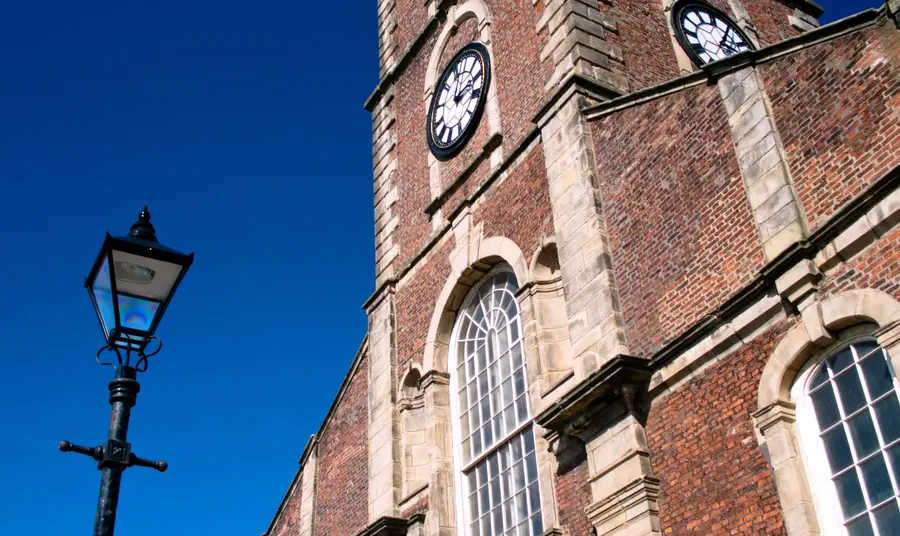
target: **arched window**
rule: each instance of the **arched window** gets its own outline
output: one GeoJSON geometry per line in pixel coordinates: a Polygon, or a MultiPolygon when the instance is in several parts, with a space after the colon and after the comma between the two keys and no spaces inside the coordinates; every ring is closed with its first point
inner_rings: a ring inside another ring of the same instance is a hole
{"type": "Polygon", "coordinates": [[[454,436],[457,472],[457,498],[460,533],[472,536],[537,536],[543,533],[543,528],[534,435],[532,427],[519,309],[515,294],[518,287],[514,274],[506,266],[491,273],[471,291],[459,312],[451,343],[451,363],[454,367],[451,382],[451,392],[454,396],[454,436]]]}
{"type": "Polygon", "coordinates": [[[815,500],[823,534],[845,536],[877,535],[883,536],[900,534],[900,404],[897,382],[886,352],[871,338],[854,342],[817,364],[812,364],[799,376],[792,393],[797,401],[797,421],[811,489],[815,500]]]}

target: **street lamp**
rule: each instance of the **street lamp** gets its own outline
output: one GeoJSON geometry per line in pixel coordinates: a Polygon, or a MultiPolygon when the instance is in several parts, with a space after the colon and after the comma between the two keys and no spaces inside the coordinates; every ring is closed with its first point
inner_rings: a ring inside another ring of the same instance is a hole
{"type": "Polygon", "coordinates": [[[102,472],[100,492],[93,536],[113,536],[122,472],[130,466],[152,467],[162,472],[167,469],[167,463],[150,461],[133,454],[127,436],[131,408],[135,405],[140,386],[137,380],[137,373],[147,371],[148,359],[160,351],[161,343],[154,333],[179,284],[193,261],[193,254],[186,255],[160,244],[150,221],[150,214],[146,206],[126,237],[113,237],[107,233],[103,246],[85,282],[107,343],[97,353],[97,363],[114,367],[115,375],[109,386],[112,410],[107,441],[103,446],[85,447],[64,441],[59,444],[60,450],[88,455],[98,461],[98,467],[102,472]],[[106,351],[115,355],[115,361],[102,361],[101,356],[106,351]]]}

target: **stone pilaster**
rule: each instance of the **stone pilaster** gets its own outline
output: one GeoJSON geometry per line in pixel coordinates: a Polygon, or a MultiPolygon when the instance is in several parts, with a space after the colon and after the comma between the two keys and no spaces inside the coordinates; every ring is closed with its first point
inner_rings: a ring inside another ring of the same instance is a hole
{"type": "Polygon", "coordinates": [[[604,428],[586,442],[590,480],[593,503],[585,510],[598,536],[657,536],[661,534],[658,505],[659,481],[652,472],[649,450],[643,426],[629,411],[625,416],[604,428]]]}
{"type": "Polygon", "coordinates": [[[765,445],[773,472],[783,513],[786,532],[790,536],[812,536],[820,533],[806,474],[795,438],[794,425],[796,418],[793,404],[785,402],[776,402],[752,414],[761,443],[765,445]]]}
{"type": "Polygon", "coordinates": [[[318,442],[317,438],[313,436],[307,448],[307,456],[305,460],[301,460],[302,464],[302,471],[300,485],[301,500],[300,509],[300,521],[299,525],[298,536],[312,536],[314,533],[314,517],[316,497],[317,465],[317,446],[318,442]]]}
{"type": "Polygon", "coordinates": [[[394,297],[393,287],[387,287],[368,309],[369,323],[368,429],[369,519],[371,523],[384,516],[395,516],[402,489],[402,462],[400,444],[400,421],[397,406],[397,382],[395,344],[394,297]]]}
{"type": "Polygon", "coordinates": [[[624,322],[612,266],[607,230],[595,178],[595,162],[590,131],[580,112],[581,96],[573,87],[568,95],[560,98],[560,106],[540,120],[561,276],[566,303],[566,310],[576,383],[587,377],[614,356],[628,353],[625,339],[624,322]]]}
{"type": "Polygon", "coordinates": [[[373,152],[374,190],[376,287],[394,275],[393,262],[399,253],[399,245],[394,242],[393,235],[399,221],[392,208],[398,199],[398,190],[393,181],[393,177],[397,166],[395,151],[396,144],[395,119],[390,107],[393,100],[393,87],[382,98],[372,111],[373,123],[373,152]]]}
{"type": "Polygon", "coordinates": [[[452,423],[450,400],[449,374],[431,371],[424,376],[420,383],[425,399],[425,443],[429,447],[428,458],[429,478],[428,482],[429,498],[429,510],[423,529],[422,536],[444,536],[456,534],[455,470],[453,454],[452,423]]]}
{"type": "Polygon", "coordinates": [[[570,74],[577,74],[589,77],[610,88],[620,91],[628,91],[628,80],[609,62],[622,63],[622,51],[619,47],[608,42],[606,38],[606,32],[617,30],[616,21],[600,11],[597,0],[548,0],[544,11],[537,24],[536,31],[541,32],[546,28],[550,38],[538,57],[542,63],[549,61],[553,67],[553,73],[545,86],[546,91],[551,91],[570,74]]]}
{"type": "Polygon", "coordinates": [[[737,156],[748,198],[761,238],[765,255],[769,262],[796,242],[809,235],[800,203],[793,187],[784,150],[773,119],[771,110],[758,75],[753,67],[748,67],[719,78],[718,85],[729,118],[737,156]]]}

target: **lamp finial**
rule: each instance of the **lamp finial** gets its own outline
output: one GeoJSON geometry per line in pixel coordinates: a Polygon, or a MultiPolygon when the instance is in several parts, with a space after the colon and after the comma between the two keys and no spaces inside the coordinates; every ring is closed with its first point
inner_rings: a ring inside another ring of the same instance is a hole
{"type": "Polygon", "coordinates": [[[138,216],[138,221],[131,225],[130,236],[154,242],[158,241],[156,237],[154,228],[150,221],[151,216],[148,208],[145,204],[145,206],[138,216]]]}

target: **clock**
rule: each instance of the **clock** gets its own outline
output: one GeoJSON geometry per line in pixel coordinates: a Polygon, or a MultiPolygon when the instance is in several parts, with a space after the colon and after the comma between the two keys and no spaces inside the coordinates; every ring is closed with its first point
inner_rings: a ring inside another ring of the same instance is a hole
{"type": "Polygon", "coordinates": [[[746,34],[722,12],[702,2],[690,1],[679,3],[673,11],[673,22],[679,43],[687,52],[695,64],[700,65],[719,60],[754,48],[746,34]]]}
{"type": "Polygon", "coordinates": [[[432,153],[440,160],[449,159],[461,149],[476,130],[484,108],[490,83],[491,69],[489,54],[485,46],[481,43],[473,42],[463,48],[455,55],[439,78],[434,90],[427,117],[427,142],[432,153]]]}

